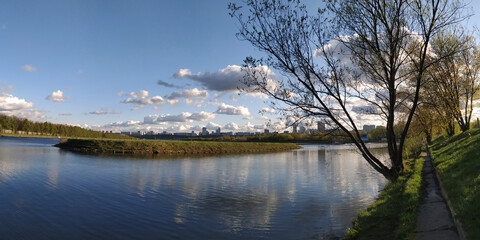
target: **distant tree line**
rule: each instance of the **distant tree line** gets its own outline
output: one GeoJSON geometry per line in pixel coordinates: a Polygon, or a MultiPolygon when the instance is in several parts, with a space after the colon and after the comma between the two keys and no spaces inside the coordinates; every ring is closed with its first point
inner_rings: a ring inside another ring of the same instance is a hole
{"type": "Polygon", "coordinates": [[[97,138],[131,138],[126,136],[121,135],[90,130],[82,128],[77,126],[73,126],[61,124],[55,124],[48,122],[39,122],[31,121],[25,118],[19,118],[14,116],[10,116],[0,115],[0,128],[2,132],[6,132],[29,135],[46,135],[55,136],[74,137],[97,138]]]}

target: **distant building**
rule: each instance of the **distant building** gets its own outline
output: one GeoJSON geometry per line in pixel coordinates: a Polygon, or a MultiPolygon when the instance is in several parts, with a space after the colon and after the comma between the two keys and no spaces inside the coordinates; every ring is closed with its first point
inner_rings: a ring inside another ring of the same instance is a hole
{"type": "Polygon", "coordinates": [[[318,121],[317,124],[317,131],[320,132],[325,132],[325,123],[318,121]]]}
{"type": "Polygon", "coordinates": [[[368,133],[362,133],[361,136],[362,141],[369,141],[368,133]]]}
{"type": "Polygon", "coordinates": [[[269,130],[268,129],[264,129],[264,133],[267,134],[269,133],[269,130]]]}
{"type": "Polygon", "coordinates": [[[216,134],[219,135],[221,134],[221,129],[219,126],[217,130],[216,129],[216,134]]]}
{"type": "Polygon", "coordinates": [[[129,132],[122,132],[119,134],[126,135],[131,135],[131,133],[129,132]]]}
{"type": "Polygon", "coordinates": [[[209,135],[207,133],[207,129],[208,128],[204,127],[203,126],[201,135],[204,136],[209,135]]]}
{"type": "Polygon", "coordinates": [[[248,136],[255,135],[253,133],[249,132],[237,132],[236,131],[235,136],[248,136]]]}
{"type": "Polygon", "coordinates": [[[288,134],[289,132],[290,131],[285,131],[282,133],[284,133],[288,134]]]}
{"type": "Polygon", "coordinates": [[[363,131],[369,132],[373,130],[373,128],[374,130],[376,126],[374,125],[364,125],[363,127],[363,131]]]}

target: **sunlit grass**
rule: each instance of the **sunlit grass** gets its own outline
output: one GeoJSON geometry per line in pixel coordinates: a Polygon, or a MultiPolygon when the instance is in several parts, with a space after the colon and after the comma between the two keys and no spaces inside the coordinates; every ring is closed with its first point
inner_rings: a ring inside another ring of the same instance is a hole
{"type": "Polygon", "coordinates": [[[417,215],[420,199],[421,177],[421,173],[423,166],[423,162],[421,158],[407,162],[405,171],[395,182],[389,182],[381,193],[377,201],[366,209],[359,211],[358,217],[353,222],[353,228],[346,230],[346,239],[413,239],[416,226],[417,215]]]}
{"type": "Polygon", "coordinates": [[[474,129],[457,135],[450,138],[442,137],[435,139],[431,147],[431,152],[433,156],[434,164],[439,174],[455,212],[455,216],[462,222],[462,226],[466,233],[468,239],[480,239],[480,144],[480,129],[474,129]]]}

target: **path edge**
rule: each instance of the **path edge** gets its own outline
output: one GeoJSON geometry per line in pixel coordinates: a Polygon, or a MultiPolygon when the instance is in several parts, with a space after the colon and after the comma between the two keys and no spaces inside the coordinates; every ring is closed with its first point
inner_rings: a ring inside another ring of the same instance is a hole
{"type": "Polygon", "coordinates": [[[461,221],[457,218],[451,202],[444,187],[441,179],[433,161],[433,157],[431,155],[430,151],[429,146],[425,146],[426,150],[427,156],[429,156],[432,162],[432,166],[439,184],[439,186],[441,190],[442,195],[444,198],[450,211],[455,226],[457,230],[457,232],[461,240],[466,240],[466,234],[462,227],[462,225],[461,221]]]}

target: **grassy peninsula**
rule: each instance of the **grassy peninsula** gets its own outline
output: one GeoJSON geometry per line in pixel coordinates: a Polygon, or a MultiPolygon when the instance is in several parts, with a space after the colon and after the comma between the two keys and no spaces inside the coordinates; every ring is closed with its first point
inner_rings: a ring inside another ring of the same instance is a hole
{"type": "Polygon", "coordinates": [[[353,228],[346,231],[346,239],[413,239],[416,226],[417,215],[421,194],[421,174],[423,167],[423,162],[421,157],[414,160],[410,160],[406,163],[404,174],[395,181],[387,184],[381,193],[377,201],[365,210],[360,210],[358,216],[353,222],[353,228]]]}
{"type": "Polygon", "coordinates": [[[441,137],[434,140],[430,149],[432,154],[434,165],[439,174],[444,187],[452,204],[455,213],[455,217],[461,221],[463,230],[465,230],[467,239],[480,239],[480,166],[480,129],[473,129],[449,138],[441,137]]]}
{"type": "Polygon", "coordinates": [[[260,143],[238,142],[210,142],[188,141],[137,140],[121,140],[89,139],[65,139],[55,146],[60,148],[78,152],[93,153],[117,153],[140,154],[191,154],[234,153],[272,152],[296,149],[302,148],[294,143],[260,143]]]}

